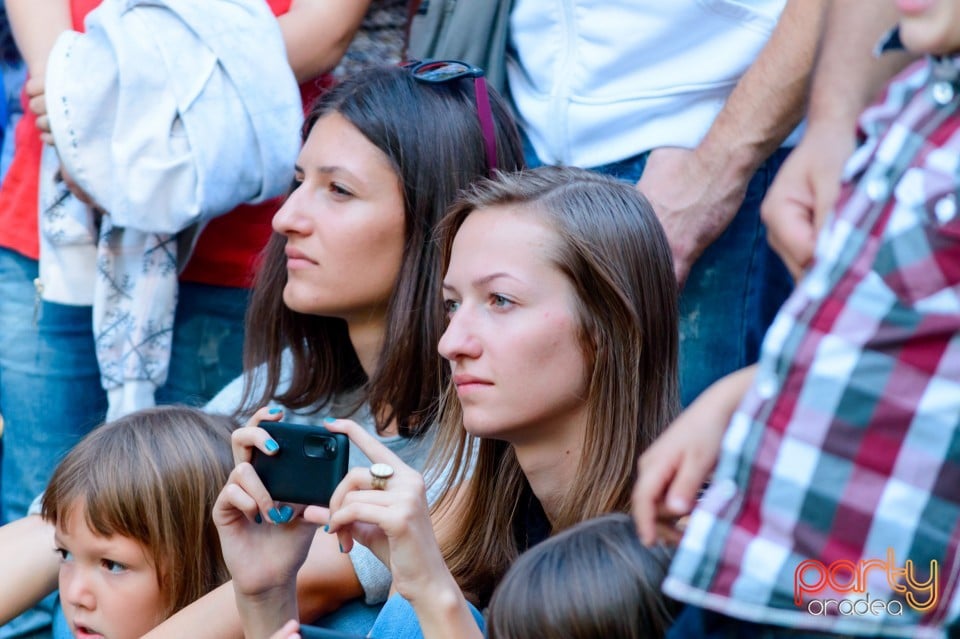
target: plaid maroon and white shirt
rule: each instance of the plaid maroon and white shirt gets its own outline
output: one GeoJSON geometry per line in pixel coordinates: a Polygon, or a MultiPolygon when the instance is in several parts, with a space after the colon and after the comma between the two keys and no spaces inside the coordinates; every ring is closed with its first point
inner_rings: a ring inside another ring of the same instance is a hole
{"type": "Polygon", "coordinates": [[[818,239],[815,263],[780,312],[765,338],[756,378],[727,429],[714,479],[692,516],[663,588],[668,594],[688,603],[754,622],[887,637],[939,637],[960,630],[958,543],[960,539],[960,214],[960,55],[921,61],[893,80],[881,100],[860,117],[866,140],[846,165],[843,190],[835,213],[818,239]],[[909,584],[901,573],[908,559],[912,561],[909,584]],[[937,562],[936,580],[928,584],[932,560],[937,562]]]}

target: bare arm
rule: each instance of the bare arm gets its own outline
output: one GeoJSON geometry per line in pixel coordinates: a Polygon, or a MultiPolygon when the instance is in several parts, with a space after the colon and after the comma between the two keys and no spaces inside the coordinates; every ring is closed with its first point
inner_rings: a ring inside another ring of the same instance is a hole
{"type": "Polygon", "coordinates": [[[762,206],[762,215],[767,228],[769,241],[797,279],[812,259],[816,235],[838,196],[842,166],[854,149],[856,120],[862,110],[871,102],[887,80],[915,58],[907,53],[888,53],[878,58],[872,51],[882,34],[896,23],[897,13],[892,3],[874,3],[867,12],[862,3],[855,0],[833,0],[830,5],[812,84],[807,129],[801,142],[781,169],[762,206]]]}
{"type": "Polygon", "coordinates": [[[727,375],[710,386],[685,410],[674,421],[638,459],[638,475],[632,495],[632,513],[644,545],[653,545],[660,537],[670,543],[676,543],[681,535],[677,521],[693,510],[699,490],[715,468],[721,448],[723,436],[736,409],[752,383],[757,366],[752,365],[727,375]]]}
{"type": "Polygon", "coordinates": [[[4,575],[0,582],[0,626],[38,602],[42,598],[56,589],[60,563],[54,549],[53,527],[36,514],[10,523],[0,528],[0,575],[4,575]]]}
{"type": "Polygon", "coordinates": [[[709,244],[726,228],[740,207],[750,179],[762,162],[778,148],[802,118],[818,38],[827,0],[789,0],[768,42],[734,89],[701,143],[694,149],[659,148],[651,153],[638,187],[651,201],[664,226],[673,251],[678,280],[683,283],[690,267],[709,244]]]}
{"type": "Polygon", "coordinates": [[[336,67],[352,40],[370,4],[370,0],[294,0],[289,11],[278,19],[286,46],[288,58],[298,82],[309,80],[336,67]]]}
{"type": "Polygon", "coordinates": [[[39,78],[44,76],[47,59],[55,41],[61,32],[71,29],[72,25],[68,0],[6,0],[6,9],[16,43],[26,63],[30,75],[39,78]]]}
{"type": "MultiPolygon", "coordinates": [[[[348,556],[340,553],[335,536],[319,533],[315,537],[306,561],[298,573],[296,590],[300,619],[309,622],[337,609],[349,600],[362,596],[363,592],[348,556]]],[[[144,639],[177,639],[188,636],[197,639],[240,639],[244,636],[232,582],[229,582],[173,615],[146,635],[144,639]]],[[[279,621],[271,623],[264,637],[280,626],[286,619],[296,616],[296,610],[291,607],[289,615],[281,605],[260,616],[279,621]]],[[[292,596],[277,598],[286,606],[294,600],[292,596]]],[[[273,600],[264,601],[264,605],[273,606],[273,600]]]]}

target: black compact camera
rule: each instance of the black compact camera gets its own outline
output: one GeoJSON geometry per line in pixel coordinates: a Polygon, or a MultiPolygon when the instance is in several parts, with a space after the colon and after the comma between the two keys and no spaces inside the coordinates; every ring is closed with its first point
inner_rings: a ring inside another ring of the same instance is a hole
{"type": "Polygon", "coordinates": [[[304,425],[282,422],[262,422],[258,425],[268,432],[279,445],[279,450],[271,456],[254,450],[252,465],[274,500],[300,504],[328,506],[333,492],[348,471],[349,441],[346,435],[331,432],[321,426],[304,425]]]}

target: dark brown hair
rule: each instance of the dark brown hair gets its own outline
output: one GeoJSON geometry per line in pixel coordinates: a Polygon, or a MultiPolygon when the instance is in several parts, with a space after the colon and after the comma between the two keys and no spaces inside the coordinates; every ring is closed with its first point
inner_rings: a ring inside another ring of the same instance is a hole
{"type": "Polygon", "coordinates": [[[226,416],[208,415],[197,409],[180,406],[168,406],[142,410],[98,427],[78,443],[56,468],[42,500],[42,516],[55,526],[62,525],[76,508],[82,508],[87,526],[99,536],[126,536],[143,545],[157,572],[160,590],[167,602],[167,617],[230,579],[221,555],[219,537],[211,516],[214,504],[233,467],[230,436],[235,424],[226,416]]]}
{"type": "MultiPolygon", "coordinates": [[[[678,292],[667,239],[649,203],[633,186],[583,169],[546,167],[476,183],[455,206],[439,226],[444,273],[449,264],[454,237],[468,216],[477,209],[507,206],[518,215],[537,216],[556,232],[555,266],[568,278],[578,299],[583,346],[588,368],[588,421],[578,467],[578,481],[569,487],[553,524],[556,531],[603,513],[628,510],[637,457],[671,421],[678,409],[678,292]]],[[[452,386],[445,393],[433,468],[452,468],[437,508],[446,509],[457,485],[466,482],[457,506],[456,530],[442,549],[452,573],[464,591],[483,603],[518,552],[512,532],[514,516],[522,510],[521,496],[530,488],[511,447],[503,442],[473,438],[463,429],[461,407],[452,386]],[[467,471],[475,450],[476,456],[472,477],[467,471]]]]}
{"type": "MultiPolygon", "coordinates": [[[[437,398],[449,376],[435,348],[443,328],[443,312],[439,300],[439,260],[432,236],[435,225],[461,189],[488,173],[482,134],[474,102],[473,83],[467,79],[434,85],[422,84],[399,66],[369,69],[347,79],[322,96],[309,115],[304,128],[306,138],[316,121],[328,113],[339,113],[390,159],[402,185],[405,209],[405,236],[404,255],[396,285],[388,305],[386,335],[376,371],[367,379],[349,339],[344,320],[300,314],[286,307],[281,296],[287,279],[283,236],[274,234],[264,252],[248,309],[244,364],[248,371],[265,364],[265,386],[257,388],[248,374],[241,406],[248,409],[274,400],[291,408],[321,408],[337,395],[363,388],[359,401],[367,401],[380,429],[395,419],[403,436],[417,434],[436,420],[437,398]],[[288,389],[279,393],[282,354],[287,349],[292,356],[292,378],[288,389]]],[[[491,104],[496,130],[499,167],[507,171],[522,167],[522,151],[516,127],[502,99],[491,90],[491,104]]]]}
{"type": "Polygon", "coordinates": [[[678,608],[676,603],[661,593],[660,587],[669,567],[670,553],[662,546],[647,548],[639,541],[632,519],[627,514],[617,513],[602,516],[583,522],[547,540],[523,554],[511,567],[494,593],[487,614],[487,638],[492,639],[655,639],[664,637],[678,608]]]}

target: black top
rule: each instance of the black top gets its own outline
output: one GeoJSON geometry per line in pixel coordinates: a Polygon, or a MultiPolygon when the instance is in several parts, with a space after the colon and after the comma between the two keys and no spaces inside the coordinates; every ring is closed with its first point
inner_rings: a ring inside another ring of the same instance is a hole
{"type": "Polygon", "coordinates": [[[519,552],[523,552],[548,538],[551,532],[551,525],[540,502],[533,493],[531,488],[527,484],[518,504],[518,511],[514,519],[514,536],[519,552]]]}

